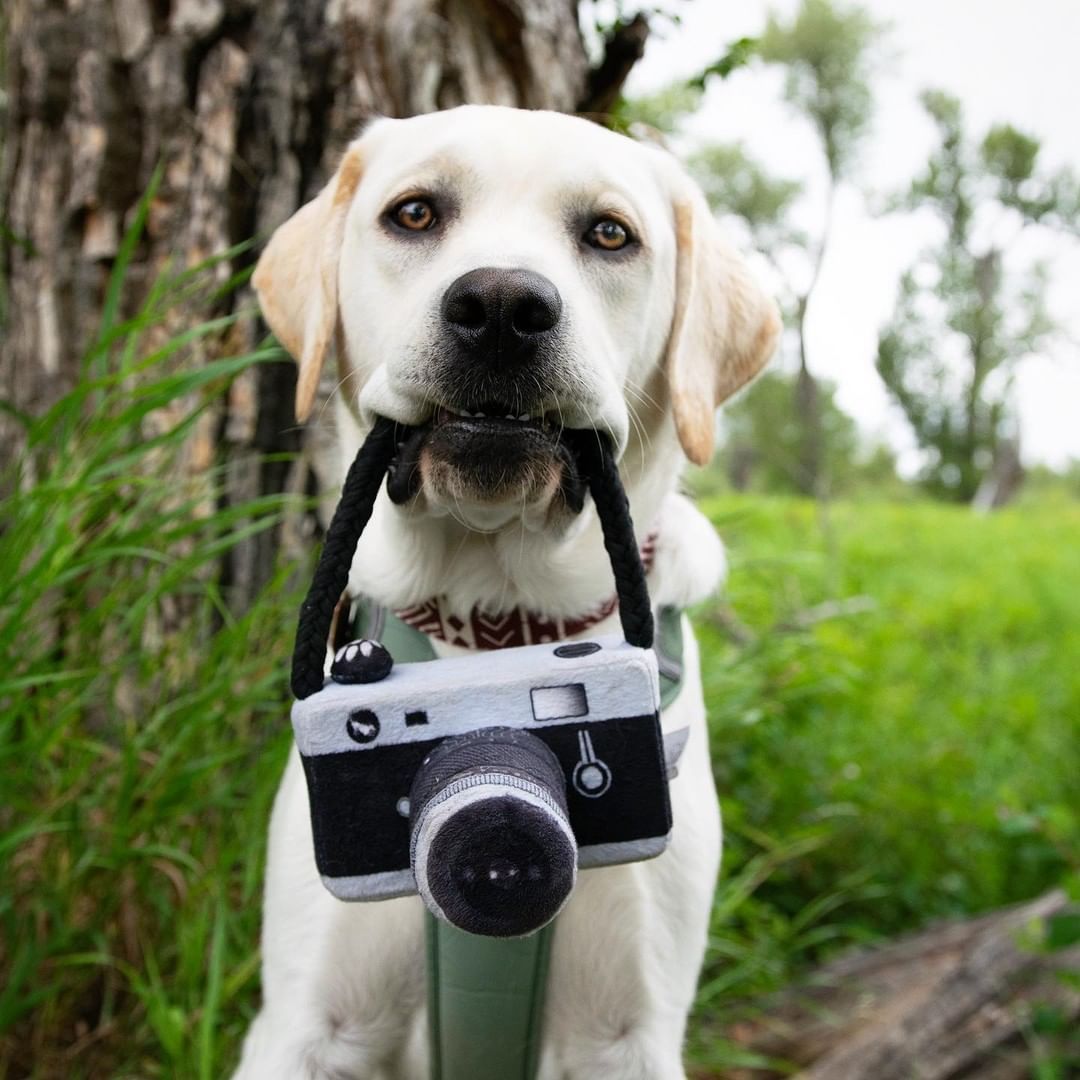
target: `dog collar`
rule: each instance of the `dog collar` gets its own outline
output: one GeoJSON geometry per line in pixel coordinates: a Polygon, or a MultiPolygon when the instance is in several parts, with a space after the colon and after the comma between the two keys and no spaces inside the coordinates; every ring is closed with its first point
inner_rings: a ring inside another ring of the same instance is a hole
{"type": "MultiPolygon", "coordinates": [[[[395,617],[414,629],[452,645],[469,649],[489,650],[558,642],[585,632],[614,613],[618,605],[617,596],[612,596],[583,615],[567,617],[547,617],[520,605],[504,613],[489,613],[476,606],[463,616],[449,609],[444,596],[437,596],[419,604],[395,610],[395,617]]],[[[645,573],[650,571],[655,558],[657,533],[654,529],[639,547],[645,573]]]]}

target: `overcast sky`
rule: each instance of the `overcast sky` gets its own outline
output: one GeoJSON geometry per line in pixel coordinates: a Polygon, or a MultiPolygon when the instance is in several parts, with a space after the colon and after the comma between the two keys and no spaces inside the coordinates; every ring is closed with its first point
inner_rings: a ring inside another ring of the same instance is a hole
{"type": "MultiPolygon", "coordinates": [[[[888,45],[892,58],[882,65],[875,130],[863,153],[856,183],[839,197],[834,237],[807,325],[811,365],[838,383],[840,404],[857,419],[866,434],[885,438],[899,450],[908,469],[916,462],[904,422],[889,403],[873,365],[878,329],[892,310],[899,273],[936,234],[932,222],[875,218],[867,212],[863,192],[894,192],[922,168],[935,134],[917,101],[918,91],[930,85],[948,90],[961,98],[971,130],[979,136],[993,122],[1008,121],[1043,138],[1045,166],[1080,165],[1080,0],[874,0],[861,5],[893,27],[888,45]]],[[[1032,236],[1027,248],[1054,260],[1050,307],[1065,331],[1043,354],[1026,361],[1017,384],[1024,460],[1061,466],[1080,453],[1080,242],[1032,236]]],[[[803,211],[807,225],[819,214],[822,167],[811,132],[781,103],[779,74],[755,66],[713,83],[701,112],[688,124],[681,150],[698,141],[740,141],[774,173],[806,181],[809,192],[803,211]]],[[[629,94],[644,94],[697,71],[724,52],[726,42],[760,31],[769,8],[790,14],[798,0],[667,0],[667,7],[682,14],[680,27],[657,25],[644,59],[631,76],[629,94]]]]}

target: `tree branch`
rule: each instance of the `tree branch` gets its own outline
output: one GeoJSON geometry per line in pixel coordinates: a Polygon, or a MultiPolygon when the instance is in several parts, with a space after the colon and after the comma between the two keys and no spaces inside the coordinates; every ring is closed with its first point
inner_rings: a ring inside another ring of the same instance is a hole
{"type": "Polygon", "coordinates": [[[644,14],[639,13],[628,22],[618,24],[606,38],[603,57],[600,63],[589,72],[585,94],[577,106],[577,112],[588,115],[606,115],[611,111],[633,66],[642,58],[649,31],[648,21],[644,14]]]}

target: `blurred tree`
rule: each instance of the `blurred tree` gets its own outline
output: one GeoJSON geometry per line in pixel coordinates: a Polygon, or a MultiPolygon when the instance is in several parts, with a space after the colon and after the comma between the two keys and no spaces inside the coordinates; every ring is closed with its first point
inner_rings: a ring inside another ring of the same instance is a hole
{"type": "MultiPolygon", "coordinates": [[[[402,116],[473,102],[602,112],[643,50],[646,20],[625,18],[608,28],[591,69],[579,26],[579,0],[341,0],[90,0],[60,5],[51,0],[9,0],[3,6],[6,97],[0,191],[0,311],[6,313],[0,385],[0,455],[9,457],[21,433],[12,415],[42,412],[80,378],[80,360],[95,337],[109,273],[134,210],[158,163],[165,167],[125,285],[126,301],[135,311],[157,275],[225,255],[218,269],[222,281],[251,264],[253,253],[232,250],[253,236],[264,237],[318,190],[347,141],[372,114],[402,116]]],[[[305,484],[280,457],[268,461],[266,451],[295,450],[300,443],[292,414],[293,365],[260,365],[234,384],[231,395],[193,442],[192,471],[213,461],[228,462],[235,499],[305,484]]],[[[266,534],[244,545],[224,577],[242,599],[255,591],[269,571],[280,538],[266,534]]],[[[219,315],[237,303],[230,292],[219,315]]]]}
{"type": "MultiPolygon", "coordinates": [[[[750,484],[769,490],[792,491],[805,494],[850,494],[856,486],[869,485],[876,476],[886,488],[898,486],[894,457],[888,447],[875,447],[866,461],[852,420],[835,405],[835,387],[813,380],[815,415],[820,431],[820,457],[806,455],[807,432],[800,406],[806,399],[807,373],[802,362],[794,377],[776,372],[765,377],[725,411],[727,435],[722,458],[731,483],[740,489],[750,484]]],[[[794,205],[804,190],[800,182],[772,176],[739,145],[713,144],[691,157],[690,164],[715,212],[735,218],[747,232],[749,242],[767,255],[774,266],[788,273],[778,292],[790,321],[795,321],[803,298],[790,283],[804,267],[811,240],[792,220],[794,205]]]]}
{"type": "Polygon", "coordinates": [[[684,118],[691,114],[699,107],[703,94],[701,89],[679,80],[650,94],[632,98],[621,97],[613,104],[610,115],[613,126],[622,131],[633,133],[634,129],[643,127],[649,130],[644,133],[658,141],[663,141],[663,137],[674,133],[684,118]]]}
{"type": "MultiPolygon", "coordinates": [[[[746,391],[723,411],[724,440],[720,459],[731,486],[737,490],[757,489],[774,492],[802,492],[804,480],[801,457],[803,435],[798,419],[792,412],[792,399],[798,376],[774,371],[765,373],[746,391]]],[[[824,434],[823,445],[827,454],[825,465],[835,491],[850,491],[855,477],[859,443],[855,422],[835,402],[836,386],[827,380],[818,380],[820,418],[824,434]]]]}
{"type": "MultiPolygon", "coordinates": [[[[792,207],[804,190],[801,182],[771,176],[738,145],[716,144],[702,148],[689,161],[715,212],[738,217],[745,223],[753,243],[783,270],[789,296],[781,298],[796,332],[799,365],[797,378],[790,384],[790,410],[799,435],[798,453],[789,475],[801,493],[824,497],[829,491],[828,463],[835,458],[825,445],[828,435],[821,392],[810,368],[805,330],[808,309],[817,286],[832,227],[833,208],[838,186],[851,177],[860,145],[869,129],[874,104],[870,85],[874,52],[884,30],[862,8],[844,8],[830,0],[804,0],[790,22],[771,12],[760,38],[740,38],[696,77],[619,105],[618,119],[623,125],[643,124],[667,134],[676,130],[683,118],[697,108],[708,80],[715,75],[724,78],[757,58],[785,70],[784,99],[810,124],[820,145],[826,173],[826,189],[819,227],[810,235],[792,223],[792,207]]],[[[779,384],[765,392],[776,398],[781,392],[779,384]]]]}
{"type": "Polygon", "coordinates": [[[855,464],[854,486],[872,493],[878,497],[898,498],[911,496],[914,490],[897,472],[897,453],[886,443],[878,439],[862,446],[855,464]]]}
{"type": "Polygon", "coordinates": [[[790,22],[771,12],[757,44],[757,54],[767,63],[780,66],[785,72],[784,96],[789,105],[811,124],[823,153],[826,170],[826,187],[820,227],[806,245],[810,266],[807,279],[794,289],[794,318],[798,344],[799,370],[795,390],[795,407],[800,433],[801,491],[820,497],[828,493],[826,433],[821,393],[810,367],[805,329],[808,309],[817,286],[831,234],[835,199],[839,184],[851,177],[861,143],[869,130],[873,109],[871,82],[874,48],[884,29],[859,7],[845,8],[828,0],[804,0],[790,22]]]}
{"type": "MultiPolygon", "coordinates": [[[[787,248],[805,250],[809,243],[807,234],[792,223],[791,214],[793,204],[805,189],[800,181],[770,176],[761,165],[749,156],[742,144],[709,144],[690,157],[689,165],[715,213],[740,219],[748,231],[751,243],[778,264],[787,248]]],[[[785,298],[790,307],[791,297],[785,298]]]]}
{"type": "Polygon", "coordinates": [[[1046,465],[1036,465],[1029,468],[1026,472],[1022,497],[1045,501],[1053,499],[1072,500],[1080,500],[1080,460],[1074,459],[1057,470],[1046,465]]]}
{"type": "Polygon", "coordinates": [[[979,144],[965,132],[959,101],[943,92],[928,91],[922,102],[937,126],[940,140],[926,167],[897,205],[906,210],[930,209],[945,227],[941,245],[925,251],[901,279],[896,310],[880,337],[876,366],[892,397],[899,404],[927,458],[920,480],[937,497],[989,507],[1004,504],[1015,492],[1023,476],[1011,400],[1016,366],[1044,342],[1054,328],[1044,303],[1047,269],[1040,263],[1017,264],[1016,240],[1033,225],[1077,232],[1080,184],[1068,170],[1043,178],[1038,171],[1039,141],[1007,125],[993,127],[979,144]]]}

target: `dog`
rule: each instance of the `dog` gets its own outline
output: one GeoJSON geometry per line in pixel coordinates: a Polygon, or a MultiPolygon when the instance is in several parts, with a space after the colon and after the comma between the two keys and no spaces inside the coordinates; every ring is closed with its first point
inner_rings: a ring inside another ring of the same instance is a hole
{"type": "MultiPolygon", "coordinates": [[[[377,119],[350,145],[326,188],[272,234],[253,279],[267,323],[299,364],[295,410],[302,421],[312,414],[325,358],[336,346],[336,489],[375,416],[430,429],[416,461],[417,490],[403,507],[381,495],[353,562],[349,590],[399,611],[437,598],[444,611],[533,612],[549,620],[572,620],[603,607],[613,593],[612,576],[591,502],[575,513],[556,434],[563,428],[603,431],[615,446],[638,534],[656,534],[649,583],[654,603],[685,608],[714,592],[725,572],[723,547],[706,519],[677,490],[685,460],[704,465],[713,453],[716,407],[763,369],[781,329],[777,308],[721,234],[699,189],[668,152],[568,115],[491,106],[467,106],[404,120],[377,119]]],[[[663,730],[691,729],[670,793],[675,824],[667,851],[650,861],[584,871],[558,922],[553,940],[539,1080],[683,1080],[682,1044],[704,951],[721,845],[720,813],[710,765],[697,647],[684,619],[684,686],[662,719],[663,730]]],[[[263,929],[263,1005],[245,1040],[238,1078],[309,1077],[418,1080],[427,1076],[423,907],[417,896],[368,904],[341,903],[324,890],[315,867],[305,781],[294,751],[277,795],[270,826],[263,929]]],[[[617,615],[610,614],[586,633],[618,633],[617,615]]],[[[460,654],[463,646],[436,639],[438,656],[460,654]]]]}

